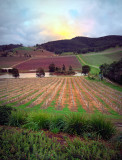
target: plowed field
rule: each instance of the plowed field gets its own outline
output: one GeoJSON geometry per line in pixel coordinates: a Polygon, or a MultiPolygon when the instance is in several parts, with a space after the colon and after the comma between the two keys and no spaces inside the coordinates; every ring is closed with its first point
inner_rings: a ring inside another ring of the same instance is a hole
{"type": "Polygon", "coordinates": [[[25,109],[30,110],[34,109],[39,110],[43,109],[46,110],[50,108],[54,110],[72,111],[75,112],[86,112],[90,113],[99,112],[107,114],[116,114],[121,115],[121,111],[122,101],[121,102],[122,93],[106,86],[100,82],[92,82],[87,80],[83,77],[53,77],[51,78],[46,78],[38,79],[40,78],[26,79],[10,79],[0,80],[0,103],[6,105],[6,104],[25,109]]]}

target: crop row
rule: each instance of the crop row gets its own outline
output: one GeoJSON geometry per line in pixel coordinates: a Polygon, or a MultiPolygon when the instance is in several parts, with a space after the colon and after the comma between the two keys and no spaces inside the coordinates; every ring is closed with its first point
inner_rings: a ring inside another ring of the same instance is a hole
{"type": "Polygon", "coordinates": [[[12,104],[17,107],[21,107],[21,106],[26,104],[27,109],[28,108],[33,108],[38,105],[40,109],[46,109],[54,104],[53,105],[54,109],[63,110],[66,106],[67,104],[68,109],[72,111],[78,111],[79,104],[83,110],[84,110],[91,113],[97,111],[108,114],[117,112],[115,113],[121,114],[121,108],[122,104],[121,99],[121,93],[112,89],[109,90],[109,88],[102,84],[98,82],[94,83],[94,82],[89,81],[82,77],[53,77],[51,78],[44,78],[40,79],[36,78],[30,79],[15,79],[7,80],[0,82],[0,99],[1,103],[6,104],[12,104]]]}

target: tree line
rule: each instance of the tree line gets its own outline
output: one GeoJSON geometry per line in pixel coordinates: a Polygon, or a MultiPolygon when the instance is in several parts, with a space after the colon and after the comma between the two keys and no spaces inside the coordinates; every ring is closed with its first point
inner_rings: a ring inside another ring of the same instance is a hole
{"type": "Polygon", "coordinates": [[[100,66],[100,74],[101,74],[105,77],[111,80],[112,81],[116,82],[120,84],[122,84],[122,59],[116,62],[114,62],[110,64],[104,64],[100,66]]]}
{"type": "Polygon", "coordinates": [[[36,47],[41,47],[52,52],[55,52],[56,54],[60,54],[64,52],[73,52],[75,54],[84,54],[90,52],[97,52],[102,51],[109,48],[118,46],[122,46],[122,36],[106,36],[104,37],[95,38],[83,37],[76,37],[69,40],[63,40],[53,41],[39,45],[36,47]]]}

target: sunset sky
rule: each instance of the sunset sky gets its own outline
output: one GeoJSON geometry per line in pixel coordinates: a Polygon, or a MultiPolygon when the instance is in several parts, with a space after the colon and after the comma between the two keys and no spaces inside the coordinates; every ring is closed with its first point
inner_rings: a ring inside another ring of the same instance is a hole
{"type": "Polygon", "coordinates": [[[29,46],[37,44],[41,44],[49,41],[63,39],[69,39],[77,36],[98,37],[109,35],[122,35],[122,0],[0,0],[0,45],[14,43],[14,44],[21,43],[25,45],[29,46]]]}

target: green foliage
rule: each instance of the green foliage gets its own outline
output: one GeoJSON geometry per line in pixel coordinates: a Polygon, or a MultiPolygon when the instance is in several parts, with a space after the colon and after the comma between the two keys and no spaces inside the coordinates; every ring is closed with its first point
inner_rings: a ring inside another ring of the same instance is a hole
{"type": "Polygon", "coordinates": [[[62,159],[71,160],[75,160],[73,159],[82,160],[80,159],[87,160],[116,160],[120,160],[121,158],[119,151],[114,146],[110,147],[111,143],[109,145],[104,142],[94,141],[83,141],[82,142],[80,138],[74,138],[76,139],[72,140],[65,138],[66,142],[65,140],[66,146],[65,144],[63,145],[57,142],[57,139],[51,139],[46,136],[43,131],[34,133],[29,131],[23,130],[13,129],[15,128],[9,129],[5,129],[4,127],[0,127],[0,159],[13,160],[19,159],[24,160],[42,160],[40,159],[49,160],[64,160],[62,159]]]}
{"type": "Polygon", "coordinates": [[[52,139],[52,140],[45,136],[46,135],[41,132],[42,133],[30,133],[26,131],[18,131],[20,132],[14,131],[4,131],[4,129],[3,128],[0,132],[0,154],[1,159],[12,160],[20,159],[23,160],[35,160],[48,159],[55,160],[55,159],[59,160],[64,159],[64,155],[61,151],[61,145],[56,143],[56,140],[52,139]]]}
{"type": "Polygon", "coordinates": [[[47,129],[55,133],[58,132],[64,132],[81,136],[88,133],[92,135],[96,135],[97,138],[98,134],[102,139],[109,139],[114,135],[116,130],[114,126],[111,122],[107,120],[102,116],[99,115],[97,116],[94,115],[89,117],[85,113],[82,115],[77,113],[67,114],[58,114],[42,112],[38,113],[39,112],[31,112],[27,114],[26,112],[18,110],[19,111],[13,111],[11,115],[7,120],[9,121],[9,125],[13,126],[22,127],[33,130],[47,129]]]}
{"type": "Polygon", "coordinates": [[[91,66],[85,65],[83,66],[82,67],[82,73],[86,74],[85,75],[90,72],[91,68],[89,67],[91,66]]]}
{"type": "Polygon", "coordinates": [[[88,131],[89,130],[90,130],[89,122],[88,122],[87,118],[82,115],[82,116],[79,114],[71,114],[67,116],[66,117],[66,123],[64,128],[64,132],[66,132],[70,134],[82,135],[83,133],[88,131]]]}
{"type": "Polygon", "coordinates": [[[10,116],[12,111],[12,107],[8,106],[0,106],[0,125],[4,125],[8,124],[10,116]]]}
{"type": "Polygon", "coordinates": [[[122,84],[122,72],[121,74],[122,66],[122,58],[121,60],[117,62],[113,62],[112,64],[108,65],[109,64],[104,64],[100,66],[100,69],[104,76],[108,78],[113,81],[118,82],[116,83],[122,84]]]}
{"type": "Polygon", "coordinates": [[[40,113],[36,112],[32,112],[32,114],[31,112],[27,118],[27,123],[22,127],[28,128],[34,130],[45,129],[49,129],[50,117],[50,115],[42,112],[40,113]]]}
{"type": "Polygon", "coordinates": [[[50,129],[52,132],[57,131],[57,132],[65,130],[64,129],[66,124],[66,120],[64,116],[65,115],[54,115],[51,117],[50,124],[50,129]]]}
{"type": "Polygon", "coordinates": [[[11,126],[15,126],[19,127],[25,124],[26,123],[27,113],[23,111],[19,110],[17,111],[12,111],[9,121],[9,125],[11,126]]]}
{"type": "Polygon", "coordinates": [[[110,150],[109,148],[105,146],[105,144],[100,142],[94,141],[82,142],[80,139],[76,138],[73,142],[69,140],[67,142],[68,144],[66,152],[67,152],[67,159],[70,159],[72,156],[72,160],[73,159],[81,160],[79,159],[88,160],[104,160],[102,159],[107,160],[113,160],[111,159],[117,160],[121,159],[119,155],[120,154],[115,154],[115,151],[114,150],[110,150]]]}
{"type": "Polygon", "coordinates": [[[102,116],[95,116],[95,115],[91,117],[90,123],[92,130],[93,131],[100,135],[103,139],[110,139],[116,132],[116,130],[114,126],[110,121],[106,119],[102,116]]]}

